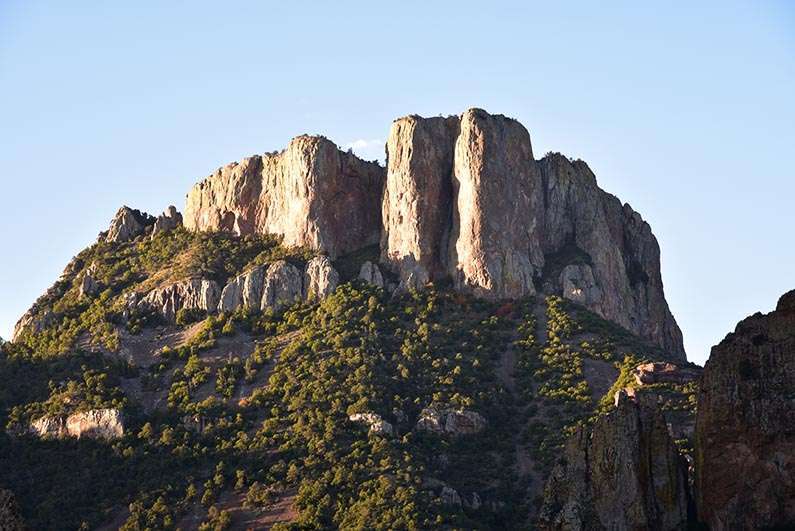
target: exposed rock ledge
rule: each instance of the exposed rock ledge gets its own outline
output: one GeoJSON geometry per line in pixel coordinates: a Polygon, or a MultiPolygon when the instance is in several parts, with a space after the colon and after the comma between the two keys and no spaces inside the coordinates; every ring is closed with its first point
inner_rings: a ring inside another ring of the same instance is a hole
{"type": "Polygon", "coordinates": [[[111,408],[106,408],[74,413],[68,416],[61,416],[57,417],[47,416],[38,419],[30,423],[30,432],[42,438],[60,438],[73,437],[78,438],[85,437],[109,440],[123,436],[124,432],[124,417],[121,411],[111,408]]]}

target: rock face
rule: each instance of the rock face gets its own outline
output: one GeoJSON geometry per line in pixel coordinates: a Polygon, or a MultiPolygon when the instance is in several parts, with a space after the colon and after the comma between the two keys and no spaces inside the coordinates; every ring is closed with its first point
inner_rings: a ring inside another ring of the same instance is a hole
{"type": "Polygon", "coordinates": [[[172,204],[157,218],[154,224],[152,232],[152,237],[159,233],[173,230],[180,226],[182,226],[183,220],[182,216],[172,204]]]}
{"type": "Polygon", "coordinates": [[[286,246],[305,246],[324,253],[331,258],[379,242],[381,218],[379,209],[385,170],[377,164],[365,162],[350,153],[341,152],[329,139],[315,136],[299,136],[292,140],[283,152],[251,157],[225,166],[197,185],[189,192],[185,212],[185,227],[191,230],[231,231],[240,234],[260,233],[281,235],[286,246]]]}
{"type": "Polygon", "coordinates": [[[307,263],[304,275],[303,294],[305,299],[316,298],[322,299],[329,295],[335,290],[339,283],[339,275],[332,265],[328,257],[320,255],[312,259],[307,263]]]}
{"type": "Polygon", "coordinates": [[[85,437],[109,440],[123,436],[124,432],[124,416],[118,409],[106,408],[74,413],[66,417],[43,417],[32,422],[30,426],[31,433],[43,438],[60,438],[73,437],[78,438],[85,437]]]}
{"type": "Polygon", "coordinates": [[[14,495],[11,491],[4,489],[0,489],[0,530],[5,531],[24,531],[28,529],[21,515],[18,503],[14,495]]]}
{"type": "Polygon", "coordinates": [[[116,243],[130,241],[145,233],[147,227],[155,222],[154,218],[146,213],[123,206],[116,214],[111,222],[109,229],[103,236],[104,241],[116,243]]]}
{"type": "Polygon", "coordinates": [[[596,421],[591,429],[579,428],[567,442],[563,457],[553,470],[545,487],[543,503],[539,515],[538,528],[546,530],[593,529],[640,529],[663,530],[684,529],[687,523],[687,494],[686,467],[667,431],[665,420],[658,409],[635,403],[623,394],[616,410],[596,421]]]}
{"type": "Polygon", "coordinates": [[[554,153],[535,161],[528,132],[517,121],[472,108],[459,117],[435,118],[407,117],[394,121],[387,144],[388,163],[383,205],[382,263],[401,277],[401,288],[418,288],[430,281],[451,275],[457,288],[488,298],[514,298],[542,291],[551,294],[560,294],[660,345],[675,358],[684,359],[682,336],[664,298],[658,245],[649,227],[636,212],[599,188],[587,164],[554,153]]]}
{"type": "Polygon", "coordinates": [[[271,264],[268,268],[264,280],[263,293],[261,305],[262,309],[269,308],[277,309],[301,299],[303,294],[302,275],[296,267],[283,260],[280,260],[271,264]]]}
{"type": "Polygon", "coordinates": [[[253,268],[230,281],[223,289],[221,293],[218,308],[218,312],[230,312],[242,307],[252,310],[260,310],[262,305],[262,296],[265,273],[267,269],[267,265],[261,265],[253,268]]]}
{"type": "Polygon", "coordinates": [[[458,435],[478,433],[484,429],[486,425],[486,420],[477,412],[461,409],[431,406],[422,410],[416,425],[416,430],[458,435]]]}
{"type": "Polygon", "coordinates": [[[538,162],[543,183],[545,210],[540,238],[545,259],[546,287],[588,307],[606,319],[616,322],[631,331],[656,343],[680,359],[684,359],[682,336],[664,298],[660,269],[660,253],[658,244],[648,224],[627,204],[622,205],[618,199],[600,189],[592,172],[584,162],[570,160],[559,154],[549,154],[538,162]],[[580,266],[575,276],[569,265],[580,266]]]}
{"type": "Polygon", "coordinates": [[[179,310],[199,310],[211,313],[216,311],[221,290],[215,281],[204,279],[190,279],[166,285],[155,289],[146,294],[137,304],[138,308],[148,309],[158,312],[168,321],[174,321],[179,310]]]}
{"type": "Polygon", "coordinates": [[[699,396],[696,426],[696,487],[699,518],[713,530],[775,528],[782,529],[795,527],[795,291],[791,291],[780,298],[776,310],[766,315],[756,314],[744,320],[719,344],[713,348],[705,367],[699,396]]]}
{"type": "Polygon", "coordinates": [[[542,205],[540,182],[537,178],[529,135],[526,129],[516,121],[502,116],[493,116],[479,109],[471,109],[462,115],[459,135],[456,142],[453,179],[454,203],[450,271],[457,287],[470,289],[476,295],[493,298],[513,298],[536,293],[533,279],[535,272],[534,264],[543,261],[537,241],[537,227],[542,205]]]}
{"type": "Polygon", "coordinates": [[[420,288],[430,280],[447,275],[449,233],[451,228],[453,193],[452,184],[453,156],[455,141],[458,134],[459,121],[456,117],[426,119],[416,116],[410,116],[393,121],[387,145],[388,161],[383,203],[382,261],[400,274],[402,288],[420,288]]]}
{"type": "Polygon", "coordinates": [[[367,261],[361,266],[358,278],[364,282],[379,288],[384,288],[384,280],[381,272],[378,266],[369,261],[367,261]]]}

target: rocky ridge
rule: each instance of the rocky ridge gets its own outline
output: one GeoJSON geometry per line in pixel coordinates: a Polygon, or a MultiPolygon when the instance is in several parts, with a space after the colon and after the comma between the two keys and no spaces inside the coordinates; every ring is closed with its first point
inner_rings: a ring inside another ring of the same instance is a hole
{"type": "Polygon", "coordinates": [[[791,528],[795,523],[795,291],[791,291],[781,297],[774,312],[765,315],[758,313],[742,321],[721,343],[714,347],[706,364],[699,394],[696,427],[696,485],[699,518],[714,530],[765,528],[791,528]]]}
{"type": "Polygon", "coordinates": [[[667,431],[665,420],[656,405],[645,401],[636,402],[622,392],[614,412],[598,419],[591,428],[579,427],[566,444],[563,458],[551,473],[545,488],[543,503],[539,515],[539,528],[547,530],[592,529],[637,529],[670,530],[686,528],[688,514],[688,496],[686,467],[667,431]]]}

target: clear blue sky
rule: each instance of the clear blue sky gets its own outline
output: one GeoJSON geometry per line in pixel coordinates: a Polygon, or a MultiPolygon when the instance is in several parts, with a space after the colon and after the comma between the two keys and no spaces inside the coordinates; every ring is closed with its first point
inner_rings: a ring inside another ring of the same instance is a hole
{"type": "Polygon", "coordinates": [[[8,338],[16,318],[53,282],[71,257],[94,240],[122,203],[156,213],[172,202],[182,209],[188,188],[219,166],[248,155],[282,148],[297,133],[322,133],[342,145],[354,144],[365,158],[380,158],[391,120],[404,114],[457,114],[472,105],[516,117],[530,130],[537,158],[552,149],[588,161],[603,188],[631,204],[651,224],[661,244],[664,282],[669,303],[683,330],[689,358],[703,364],[710,348],[749,313],[772,310],[779,295],[795,286],[795,14],[793,2],[683,2],[652,9],[649,2],[358,2],[47,2],[0,0],[0,245],[0,336],[8,338]]]}

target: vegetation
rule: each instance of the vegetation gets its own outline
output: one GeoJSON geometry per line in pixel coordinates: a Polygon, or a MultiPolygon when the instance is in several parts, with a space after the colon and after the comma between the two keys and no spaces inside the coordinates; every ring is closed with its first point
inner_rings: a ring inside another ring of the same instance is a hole
{"type": "MultiPolygon", "coordinates": [[[[246,311],[206,316],[183,311],[169,328],[184,331],[182,342],[162,349],[145,365],[133,366],[114,352],[124,337],[163,325],[155,316],[128,310],[124,301],[130,292],[197,275],[222,282],[256,264],[283,257],[298,263],[308,257],[301,250],[284,250],[274,239],[189,233],[180,230],[125,244],[98,243],[79,255],[64,277],[38,303],[36,315],[52,314],[51,326],[0,347],[0,417],[11,431],[22,432],[32,418],[110,406],[125,410],[125,436],[111,442],[91,440],[40,440],[29,435],[0,435],[0,483],[15,492],[32,529],[91,528],[113,520],[124,529],[175,529],[189,516],[202,521],[201,529],[228,529],[232,522],[231,498],[256,517],[285,503],[298,511],[294,521],[280,528],[331,529],[522,528],[528,512],[527,479],[516,474],[516,440],[527,448],[542,475],[554,464],[567,434],[604,408],[606,398],[594,396],[584,374],[589,359],[621,369],[618,385],[625,385],[637,360],[656,359],[657,351],[628,333],[559,298],[527,299],[510,303],[483,301],[440,287],[392,296],[354,280],[363,259],[374,259],[373,249],[335,262],[346,282],[325,300],[257,313],[246,311]],[[459,437],[414,429],[422,410],[430,405],[478,412],[488,421],[483,432],[459,437]],[[379,434],[349,420],[351,414],[372,412],[394,426],[394,435],[379,434]],[[89,266],[102,291],[93,297],[79,297],[78,280],[89,266]],[[516,352],[515,386],[505,379],[505,352],[516,352]],[[455,489],[464,503],[446,505],[440,493],[445,486],[455,489]]],[[[678,411],[692,402],[673,388],[666,406],[678,411]]]]}

